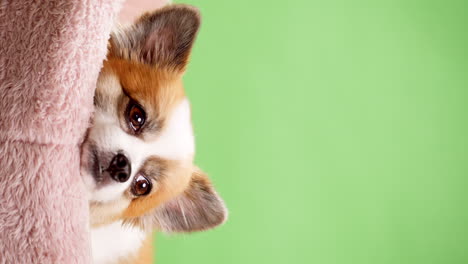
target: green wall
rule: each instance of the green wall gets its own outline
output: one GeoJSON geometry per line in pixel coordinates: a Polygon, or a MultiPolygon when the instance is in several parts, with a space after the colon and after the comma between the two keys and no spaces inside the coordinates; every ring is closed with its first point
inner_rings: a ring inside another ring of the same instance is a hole
{"type": "Polygon", "coordinates": [[[340,1],[195,0],[186,2],[200,7],[204,18],[201,32],[185,79],[188,94],[192,102],[197,144],[197,162],[211,177],[230,209],[230,218],[224,226],[209,232],[179,236],[158,235],[156,243],[158,263],[245,263],[390,264],[468,263],[468,1],[359,1],[340,1]]]}

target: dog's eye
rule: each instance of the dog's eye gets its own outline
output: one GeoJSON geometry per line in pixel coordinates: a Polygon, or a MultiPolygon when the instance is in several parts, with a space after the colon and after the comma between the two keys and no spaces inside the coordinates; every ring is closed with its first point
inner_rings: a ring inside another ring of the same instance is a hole
{"type": "Polygon", "coordinates": [[[146,114],[142,108],[137,104],[132,102],[129,104],[128,111],[127,109],[128,116],[127,116],[130,127],[132,128],[134,132],[139,132],[146,120],[146,114]]]}
{"type": "Polygon", "coordinates": [[[146,195],[151,191],[152,186],[151,181],[146,178],[146,177],[142,175],[138,175],[135,179],[135,180],[132,187],[132,191],[135,196],[139,196],[146,195]]]}

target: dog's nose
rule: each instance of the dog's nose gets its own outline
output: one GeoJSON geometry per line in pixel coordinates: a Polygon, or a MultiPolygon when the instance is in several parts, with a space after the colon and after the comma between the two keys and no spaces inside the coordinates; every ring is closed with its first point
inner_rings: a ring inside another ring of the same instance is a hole
{"type": "Polygon", "coordinates": [[[117,154],[111,161],[109,166],[107,170],[110,174],[111,178],[118,182],[126,182],[130,176],[131,172],[131,165],[128,159],[125,155],[121,154],[117,154]]]}

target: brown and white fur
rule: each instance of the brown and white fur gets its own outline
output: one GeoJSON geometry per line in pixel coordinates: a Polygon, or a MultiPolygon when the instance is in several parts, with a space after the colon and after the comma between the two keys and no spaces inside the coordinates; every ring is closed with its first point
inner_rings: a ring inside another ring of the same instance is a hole
{"type": "Polygon", "coordinates": [[[151,263],[151,237],[154,230],[171,233],[199,231],[212,228],[224,222],[227,214],[223,201],[214,190],[206,174],[193,164],[195,148],[190,105],[183,88],[182,78],[200,23],[199,10],[186,5],[169,5],[157,11],[145,14],[130,27],[118,29],[111,34],[108,54],[98,80],[95,98],[95,111],[88,135],[83,145],[82,164],[82,173],[90,191],[90,210],[93,259],[95,263],[151,263]]]}

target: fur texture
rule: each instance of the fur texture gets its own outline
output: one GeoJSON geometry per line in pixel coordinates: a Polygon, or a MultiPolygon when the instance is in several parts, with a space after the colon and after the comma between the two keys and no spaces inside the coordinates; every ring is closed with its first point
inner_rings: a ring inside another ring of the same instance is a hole
{"type": "Polygon", "coordinates": [[[88,0],[10,1],[0,1],[0,215],[0,263],[90,263],[90,257],[88,203],[79,173],[80,143],[87,127],[92,108],[94,89],[99,70],[106,53],[106,44],[120,0],[88,0]]]}
{"type": "Polygon", "coordinates": [[[143,231],[136,227],[128,226],[130,225],[123,226],[121,221],[117,221],[112,224],[93,229],[91,233],[92,244],[93,258],[95,264],[104,263],[112,263],[110,260],[115,260],[112,262],[116,264],[117,260],[130,260],[140,249],[144,245],[144,241],[148,235],[143,231]]]}

